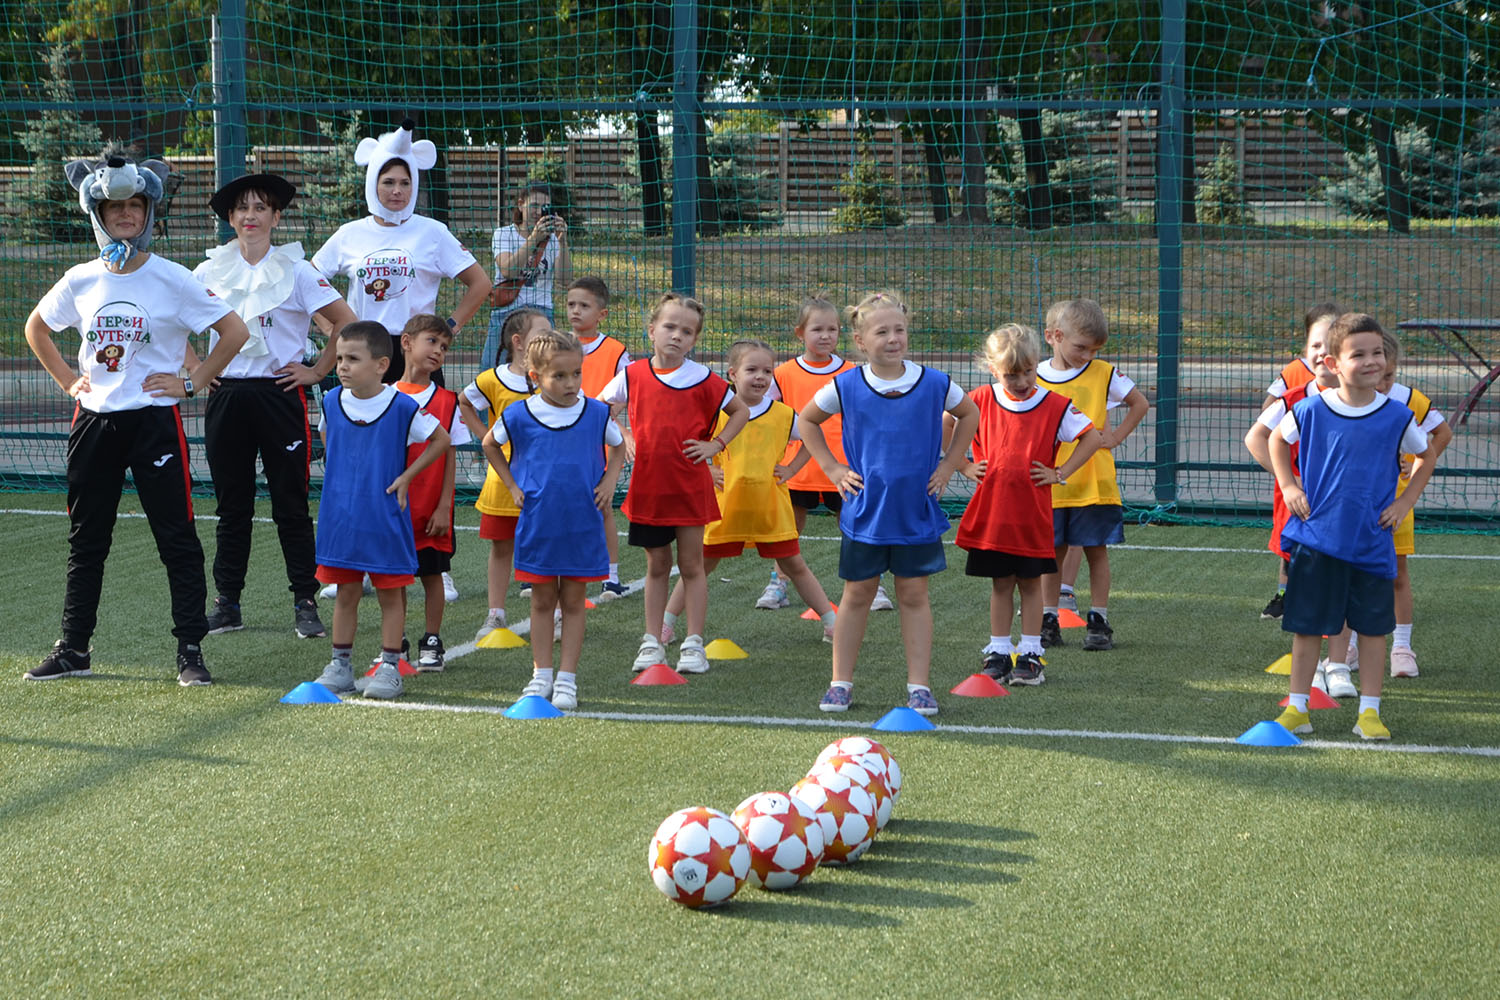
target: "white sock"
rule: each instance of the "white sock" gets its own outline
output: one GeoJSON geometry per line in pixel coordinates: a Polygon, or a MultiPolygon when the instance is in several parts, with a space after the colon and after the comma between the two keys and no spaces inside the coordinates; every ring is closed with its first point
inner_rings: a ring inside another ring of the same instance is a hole
{"type": "Polygon", "coordinates": [[[618,562],[611,562],[608,567],[608,582],[615,583],[619,583],[619,566],[618,562]]]}
{"type": "Polygon", "coordinates": [[[534,667],[533,674],[533,679],[539,680],[550,683],[553,679],[553,668],[546,668],[534,667]]]}
{"type": "Polygon", "coordinates": [[[1003,636],[991,635],[988,643],[982,652],[987,653],[994,653],[1009,654],[1015,651],[1009,634],[1003,636]]]}
{"type": "Polygon", "coordinates": [[[1039,635],[1032,636],[1023,634],[1017,651],[1022,654],[1031,654],[1042,655],[1044,651],[1040,639],[1039,635]]]}
{"type": "Polygon", "coordinates": [[[1372,708],[1378,715],[1381,699],[1379,696],[1361,696],[1359,703],[1359,712],[1363,712],[1372,708]]]}
{"type": "Polygon", "coordinates": [[[1090,606],[1090,613],[1097,614],[1107,622],[1108,621],[1107,612],[1107,608],[1103,606],[1090,606]]]}
{"type": "Polygon", "coordinates": [[[833,626],[836,622],[836,611],[831,610],[820,617],[822,622],[825,626],[833,626]]]}
{"type": "Polygon", "coordinates": [[[1289,707],[1293,708],[1300,712],[1305,713],[1308,711],[1309,694],[1297,694],[1293,693],[1289,695],[1289,707]]]}
{"type": "Polygon", "coordinates": [[[1412,624],[1398,625],[1395,626],[1393,637],[1393,648],[1411,648],[1411,640],[1412,624]]]}
{"type": "Polygon", "coordinates": [[[576,672],[567,672],[559,671],[556,675],[556,682],[559,686],[565,683],[571,684],[576,688],[576,672]]]}
{"type": "Polygon", "coordinates": [[[840,688],[847,691],[852,690],[852,681],[838,681],[836,680],[831,682],[831,687],[840,688]]]}

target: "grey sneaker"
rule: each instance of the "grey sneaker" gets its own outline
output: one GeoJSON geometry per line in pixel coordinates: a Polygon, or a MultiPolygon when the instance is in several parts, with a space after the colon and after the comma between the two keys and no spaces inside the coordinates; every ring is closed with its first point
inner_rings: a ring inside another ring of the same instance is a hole
{"type": "Polygon", "coordinates": [[[310,598],[305,598],[294,602],[294,635],[298,638],[304,639],[326,637],[326,629],[320,619],[316,602],[310,598]]]}
{"type": "Polygon", "coordinates": [[[316,680],[317,683],[336,694],[345,694],[355,690],[355,686],[352,665],[349,661],[345,660],[334,659],[329,662],[316,680]]]}
{"type": "Polygon", "coordinates": [[[362,693],[366,698],[395,699],[404,693],[404,684],[399,671],[395,665],[383,662],[370,678],[362,693]]]}
{"type": "Polygon", "coordinates": [[[492,613],[488,615],[476,634],[476,642],[496,630],[509,627],[504,612],[497,614],[492,613]]]}
{"type": "Polygon", "coordinates": [[[1061,592],[1059,600],[1059,608],[1068,610],[1077,613],[1078,607],[1076,596],[1074,592],[1061,592]]]}
{"type": "Polygon", "coordinates": [[[220,634],[244,629],[241,612],[239,604],[219,594],[215,599],[213,607],[206,617],[208,628],[208,634],[220,634]]]}
{"type": "Polygon", "coordinates": [[[1113,649],[1113,631],[1107,620],[1099,612],[1089,611],[1086,623],[1086,633],[1082,646],[1085,651],[1101,651],[1113,649]]]}

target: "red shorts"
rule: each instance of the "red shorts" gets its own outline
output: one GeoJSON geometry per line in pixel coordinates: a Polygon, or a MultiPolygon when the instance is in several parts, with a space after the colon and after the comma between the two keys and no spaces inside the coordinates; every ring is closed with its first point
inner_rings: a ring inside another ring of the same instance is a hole
{"type": "Polygon", "coordinates": [[[794,538],[782,541],[757,543],[740,541],[704,544],[704,558],[733,558],[742,554],[746,545],[753,545],[762,559],[779,559],[801,554],[798,539],[794,538]]]}
{"type": "Polygon", "coordinates": [[[486,540],[510,540],[514,539],[519,516],[482,514],[479,529],[479,538],[486,540]]]}
{"type": "Polygon", "coordinates": [[[535,574],[519,569],[513,569],[513,578],[519,583],[546,584],[559,580],[582,582],[596,582],[608,579],[608,575],[590,576],[548,576],[535,574]]]}
{"type": "Polygon", "coordinates": [[[411,574],[366,573],[359,570],[320,565],[316,568],[316,580],[325,584],[361,583],[365,576],[369,576],[372,586],[377,590],[407,587],[415,581],[415,576],[411,574]]]}

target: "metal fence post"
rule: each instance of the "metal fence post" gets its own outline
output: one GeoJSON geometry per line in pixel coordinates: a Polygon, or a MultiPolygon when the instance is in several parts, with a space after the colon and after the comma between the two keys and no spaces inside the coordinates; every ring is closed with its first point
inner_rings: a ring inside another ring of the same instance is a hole
{"type": "Polygon", "coordinates": [[[698,97],[698,12],[695,0],[673,0],[673,113],[672,282],[674,290],[689,295],[695,294],[695,246],[698,217],[697,130],[702,127],[698,97]]]}
{"type": "Polygon", "coordinates": [[[1157,198],[1156,210],[1159,259],[1158,316],[1157,397],[1155,404],[1155,498],[1159,504],[1174,503],[1178,494],[1178,420],[1182,282],[1182,225],[1184,106],[1185,0],[1164,0],[1162,7],[1160,65],[1160,110],[1158,124],[1157,198]]]}
{"type": "MultiPolygon", "coordinates": [[[[216,189],[244,173],[248,142],[246,115],[246,0],[221,0],[220,11],[216,21],[216,35],[213,56],[215,143],[215,173],[216,189]]],[[[218,226],[219,240],[226,241],[234,237],[233,229],[222,219],[218,226]]]]}

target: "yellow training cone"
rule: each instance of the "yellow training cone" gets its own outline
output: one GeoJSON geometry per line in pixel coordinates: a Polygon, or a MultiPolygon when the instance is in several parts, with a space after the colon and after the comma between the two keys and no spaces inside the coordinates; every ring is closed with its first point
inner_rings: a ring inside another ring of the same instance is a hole
{"type": "Polygon", "coordinates": [[[504,649],[522,647],[527,645],[526,641],[509,629],[501,627],[492,631],[476,642],[476,648],[495,648],[504,649]]]}
{"type": "Polygon", "coordinates": [[[707,658],[720,660],[741,659],[748,659],[748,653],[731,640],[721,638],[713,640],[707,644],[704,651],[707,658]]]}
{"type": "Polygon", "coordinates": [[[1265,668],[1265,672],[1272,674],[1287,676],[1291,675],[1291,669],[1292,659],[1291,654],[1285,654],[1265,668]]]}

